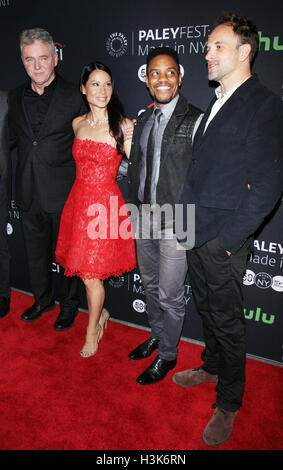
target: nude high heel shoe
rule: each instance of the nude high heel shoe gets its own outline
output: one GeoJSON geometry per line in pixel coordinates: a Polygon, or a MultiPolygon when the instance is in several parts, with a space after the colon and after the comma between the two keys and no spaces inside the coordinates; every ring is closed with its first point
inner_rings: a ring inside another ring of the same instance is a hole
{"type": "Polygon", "coordinates": [[[99,342],[102,339],[104,331],[104,327],[107,328],[107,323],[110,317],[110,315],[108,311],[104,308],[103,308],[101,313],[99,321],[99,325],[101,326],[101,332],[99,338],[99,342]]]}
{"type": "Polygon", "coordinates": [[[98,324],[95,330],[91,330],[87,327],[87,331],[85,343],[81,351],[80,352],[81,357],[86,358],[92,357],[96,354],[98,347],[98,343],[100,339],[101,330],[101,326],[102,325],[98,324]]]}

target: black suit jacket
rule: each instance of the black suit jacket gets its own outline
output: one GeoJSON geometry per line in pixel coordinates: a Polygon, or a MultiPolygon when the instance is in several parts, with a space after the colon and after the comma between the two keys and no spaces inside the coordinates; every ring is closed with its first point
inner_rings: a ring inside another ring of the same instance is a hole
{"type": "Polygon", "coordinates": [[[80,92],[76,86],[57,76],[56,86],[47,113],[37,136],[34,135],[27,117],[23,104],[23,96],[26,85],[22,85],[9,93],[9,123],[12,145],[17,145],[18,156],[15,185],[17,206],[22,210],[28,210],[34,196],[41,207],[45,212],[57,212],[62,210],[75,178],[75,162],[72,156],[72,147],[74,135],[72,128],[72,120],[87,111],[80,92]]]}
{"type": "Polygon", "coordinates": [[[193,156],[192,164],[188,172],[181,202],[195,204],[196,216],[195,246],[200,246],[208,240],[217,237],[222,247],[234,254],[261,225],[268,214],[272,211],[282,192],[283,186],[283,113],[281,99],[258,82],[257,77],[251,77],[238,88],[218,112],[208,126],[204,135],[204,127],[215,99],[211,102],[194,139],[193,156]]]}
{"type": "Polygon", "coordinates": [[[7,198],[8,204],[10,203],[11,191],[11,162],[9,148],[8,123],[8,117],[7,92],[0,91],[0,174],[1,184],[4,184],[7,192],[7,198]]]}

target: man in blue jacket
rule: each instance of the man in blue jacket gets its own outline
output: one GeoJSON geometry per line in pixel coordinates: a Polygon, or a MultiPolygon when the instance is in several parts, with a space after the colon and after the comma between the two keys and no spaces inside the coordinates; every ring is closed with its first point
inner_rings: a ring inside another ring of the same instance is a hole
{"type": "Polygon", "coordinates": [[[203,323],[205,348],[202,354],[203,365],[195,369],[176,373],[172,379],[177,385],[189,387],[205,382],[217,383],[216,410],[203,433],[202,439],[208,446],[217,446],[228,440],[231,435],[234,421],[242,402],[245,382],[245,323],[242,300],[242,280],[246,265],[252,235],[256,232],[275,206],[282,192],[283,172],[282,164],[283,134],[283,120],[281,99],[264,87],[251,72],[251,65],[258,48],[258,33],[256,27],[247,18],[225,13],[218,21],[208,40],[206,57],[209,79],[219,83],[216,93],[204,116],[195,136],[192,163],[188,172],[181,200],[183,204],[195,204],[195,247],[187,251],[188,269],[195,302],[203,323]]]}

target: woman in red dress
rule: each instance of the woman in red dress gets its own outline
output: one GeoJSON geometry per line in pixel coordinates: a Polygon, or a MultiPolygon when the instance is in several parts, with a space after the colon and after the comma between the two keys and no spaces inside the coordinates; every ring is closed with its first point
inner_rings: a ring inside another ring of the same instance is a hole
{"type": "Polygon", "coordinates": [[[131,135],[133,122],[125,117],[123,107],[114,90],[111,70],[100,62],[95,62],[84,67],[81,77],[81,89],[89,106],[89,111],[84,115],[74,119],[73,126],[75,137],[73,147],[73,155],[76,162],[76,178],[63,210],[56,250],[56,259],[65,270],[65,274],[71,276],[78,275],[85,284],[89,318],[85,343],[80,353],[83,358],[93,356],[96,352],[109,316],[107,310],[103,308],[105,296],[103,280],[111,276],[118,276],[135,268],[136,264],[135,249],[132,231],[125,202],[115,180],[123,153],[129,158],[131,139],[124,136],[131,135]]]}

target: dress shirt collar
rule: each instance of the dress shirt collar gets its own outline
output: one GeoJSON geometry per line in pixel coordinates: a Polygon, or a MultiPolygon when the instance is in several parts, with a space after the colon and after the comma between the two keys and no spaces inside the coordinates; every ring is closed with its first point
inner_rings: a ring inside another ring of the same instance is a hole
{"type": "MultiPolygon", "coordinates": [[[[177,94],[169,103],[165,104],[160,108],[162,111],[162,113],[167,119],[170,118],[174,110],[176,105],[179,98],[179,94],[177,94]]],[[[154,107],[155,110],[157,108],[155,104],[154,107]]]]}
{"type": "MultiPolygon", "coordinates": [[[[57,76],[55,74],[55,78],[52,81],[48,86],[44,87],[44,94],[47,94],[53,92],[55,88],[57,80],[57,76]]],[[[31,85],[31,81],[30,81],[26,89],[26,94],[33,95],[38,95],[38,93],[33,90],[31,85]]],[[[41,94],[40,96],[42,96],[41,94]]]]}
{"type": "Polygon", "coordinates": [[[221,89],[221,85],[220,85],[215,89],[215,93],[218,100],[222,100],[226,101],[236,90],[238,88],[247,80],[251,77],[247,77],[247,78],[237,85],[231,89],[226,92],[227,93],[222,93],[221,89]]]}

